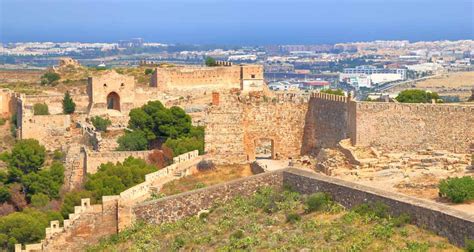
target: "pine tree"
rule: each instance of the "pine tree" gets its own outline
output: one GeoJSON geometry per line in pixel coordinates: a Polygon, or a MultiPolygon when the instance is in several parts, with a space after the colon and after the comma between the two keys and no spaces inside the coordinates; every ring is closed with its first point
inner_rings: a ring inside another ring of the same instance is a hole
{"type": "Polygon", "coordinates": [[[65,94],[63,101],[63,112],[66,114],[70,114],[74,113],[76,105],[72,99],[68,90],[65,94]]]}

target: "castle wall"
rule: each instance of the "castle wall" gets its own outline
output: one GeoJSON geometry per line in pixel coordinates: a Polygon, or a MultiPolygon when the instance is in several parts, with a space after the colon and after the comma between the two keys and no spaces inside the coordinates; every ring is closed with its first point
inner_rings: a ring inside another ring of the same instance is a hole
{"type": "MultiPolygon", "coordinates": [[[[25,104],[25,108],[32,109],[33,105],[38,103],[43,104],[47,104],[50,114],[63,114],[63,103],[64,95],[27,95],[24,100],[25,104]]],[[[71,95],[73,100],[76,105],[76,109],[75,112],[83,113],[87,113],[88,111],[89,99],[87,95],[71,95]]]]}
{"type": "Polygon", "coordinates": [[[225,163],[242,163],[255,160],[256,141],[263,139],[271,140],[273,144],[273,157],[277,159],[283,158],[296,157],[300,155],[303,138],[303,132],[305,121],[305,116],[308,106],[304,98],[298,99],[290,97],[272,100],[267,98],[262,97],[257,100],[243,100],[239,96],[221,96],[219,105],[210,107],[206,121],[206,129],[205,133],[206,151],[213,158],[218,162],[225,163]]]}
{"type": "Polygon", "coordinates": [[[406,150],[415,151],[421,149],[431,148],[448,150],[457,153],[470,153],[470,145],[474,144],[474,106],[457,104],[456,105],[446,104],[412,104],[390,103],[380,103],[358,102],[356,105],[356,134],[352,136],[352,142],[357,145],[366,146],[372,146],[389,150],[406,150]]]}
{"type": "Polygon", "coordinates": [[[259,65],[246,65],[240,66],[236,65],[234,66],[198,67],[178,67],[156,68],[151,79],[151,86],[156,87],[162,91],[182,90],[193,89],[202,89],[213,90],[232,89],[242,89],[243,80],[246,80],[246,86],[251,87],[263,85],[263,67],[259,65]]]}
{"type": "Polygon", "coordinates": [[[72,137],[69,131],[69,127],[71,126],[71,120],[70,115],[30,115],[23,113],[19,127],[18,133],[20,139],[30,139],[28,138],[36,139],[49,150],[61,149],[63,146],[67,146],[71,143],[67,141],[72,137]]]}
{"type": "Polygon", "coordinates": [[[17,107],[17,101],[18,95],[17,95],[12,91],[8,89],[3,89],[1,90],[0,91],[0,118],[7,117],[9,117],[15,113],[16,113],[17,107]]]}

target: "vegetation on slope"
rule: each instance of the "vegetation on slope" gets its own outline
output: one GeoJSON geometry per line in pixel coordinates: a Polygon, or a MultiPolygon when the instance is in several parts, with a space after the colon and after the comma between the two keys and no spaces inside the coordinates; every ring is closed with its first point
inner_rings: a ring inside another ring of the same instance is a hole
{"type": "Polygon", "coordinates": [[[433,99],[437,102],[441,102],[441,101],[438,94],[434,92],[428,92],[423,90],[413,89],[408,89],[410,90],[405,90],[399,93],[397,97],[395,98],[398,102],[405,103],[431,103],[433,99]]]}
{"type": "Polygon", "coordinates": [[[448,178],[440,181],[439,186],[439,193],[441,197],[446,197],[451,201],[455,203],[462,203],[466,201],[474,200],[474,179],[470,176],[466,176],[462,177],[448,178]]]}
{"type": "Polygon", "coordinates": [[[451,245],[444,239],[406,223],[409,219],[405,216],[394,217],[387,214],[385,206],[380,204],[370,205],[362,205],[347,212],[339,205],[333,203],[328,195],[320,194],[306,196],[287,190],[281,192],[266,188],[251,197],[239,197],[225,204],[217,205],[207,213],[203,213],[199,216],[191,217],[172,223],[157,225],[151,225],[140,223],[129,229],[102,241],[99,245],[89,248],[89,251],[111,251],[120,250],[143,251],[174,251],[178,250],[189,251],[208,251],[212,250],[225,251],[248,250],[254,251],[267,250],[296,251],[300,249],[338,251],[383,251],[389,248],[404,251],[426,251],[430,249],[455,251],[459,249],[451,245]]]}
{"type": "Polygon", "coordinates": [[[174,106],[170,108],[166,108],[160,101],[152,101],[139,108],[132,109],[130,112],[129,128],[134,131],[128,132],[123,136],[118,139],[119,146],[118,150],[142,150],[159,146],[162,142],[166,146],[170,148],[175,156],[194,150],[199,150],[201,155],[204,150],[204,128],[193,126],[191,122],[191,117],[181,108],[174,106]],[[146,147],[144,144],[146,140],[146,147]]]}

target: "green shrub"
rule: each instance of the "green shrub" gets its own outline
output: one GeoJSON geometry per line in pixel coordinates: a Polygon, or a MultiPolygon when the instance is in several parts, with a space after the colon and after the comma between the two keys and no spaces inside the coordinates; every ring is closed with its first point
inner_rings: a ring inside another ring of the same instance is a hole
{"type": "Polygon", "coordinates": [[[42,193],[37,193],[39,194],[34,194],[31,198],[31,205],[36,208],[42,208],[46,206],[49,203],[50,199],[48,196],[42,193]]]}
{"type": "Polygon", "coordinates": [[[47,104],[43,103],[37,103],[33,105],[33,109],[34,115],[49,115],[49,109],[47,104]]]}
{"type": "Polygon", "coordinates": [[[294,223],[293,224],[301,220],[301,216],[297,213],[293,212],[292,213],[288,213],[286,216],[286,222],[290,223],[294,223]]]}
{"type": "Polygon", "coordinates": [[[413,89],[408,89],[410,90],[405,90],[399,93],[397,97],[395,98],[398,102],[405,103],[431,103],[433,99],[437,101],[439,100],[439,96],[437,93],[433,92],[428,92],[423,90],[413,89]]]}
{"type": "Polygon", "coordinates": [[[92,194],[97,201],[101,200],[102,196],[109,195],[118,195],[123,191],[135,185],[144,182],[146,174],[156,171],[156,168],[152,165],[148,165],[144,160],[131,157],[129,157],[122,163],[118,162],[115,164],[111,163],[101,164],[98,170],[95,174],[88,174],[86,183],[85,184],[85,189],[92,192],[92,194]]]}
{"type": "Polygon", "coordinates": [[[19,169],[25,173],[33,172],[38,171],[43,164],[45,160],[46,155],[46,151],[44,146],[40,145],[38,141],[34,139],[23,139],[16,142],[11,152],[12,153],[7,154],[6,161],[8,164],[9,168],[19,169]]]}
{"type": "Polygon", "coordinates": [[[155,70],[151,69],[147,68],[149,69],[145,69],[145,73],[144,71],[145,75],[149,75],[153,73],[154,71],[155,70]]]}
{"type": "Polygon", "coordinates": [[[244,236],[244,231],[240,229],[238,230],[237,230],[230,235],[230,238],[233,239],[242,239],[244,236]]]}
{"type": "Polygon", "coordinates": [[[26,195],[30,198],[34,195],[40,193],[47,195],[50,198],[59,198],[59,192],[64,180],[64,167],[62,163],[54,162],[49,169],[43,169],[38,172],[32,172],[21,177],[21,181],[25,189],[26,195]]]}
{"type": "Polygon", "coordinates": [[[468,239],[466,239],[465,242],[465,250],[468,252],[474,252],[474,240],[468,239]]]}
{"type": "Polygon", "coordinates": [[[41,77],[41,84],[44,85],[55,85],[60,78],[60,75],[56,73],[52,72],[50,72],[43,74],[41,77]]]}
{"type": "Polygon", "coordinates": [[[0,126],[6,125],[5,124],[7,120],[8,119],[2,118],[0,118],[0,126]]]}
{"type": "Polygon", "coordinates": [[[93,125],[96,129],[96,130],[104,132],[107,131],[108,126],[109,126],[113,123],[107,118],[105,118],[105,119],[99,116],[96,116],[91,118],[91,121],[93,125]]]}
{"type": "Polygon", "coordinates": [[[56,161],[60,161],[65,157],[65,153],[63,153],[63,152],[59,150],[55,150],[53,153],[53,159],[56,161]]]}
{"type": "Polygon", "coordinates": [[[402,214],[396,217],[392,217],[391,219],[391,223],[396,227],[401,227],[411,222],[411,216],[405,213],[402,213],[402,214]]]}
{"type": "Polygon", "coordinates": [[[0,185],[0,203],[2,203],[8,201],[10,198],[11,197],[9,189],[4,185],[0,185]]]}
{"type": "Polygon", "coordinates": [[[67,91],[64,96],[63,103],[62,101],[63,106],[63,110],[64,114],[71,114],[75,112],[76,105],[72,99],[70,95],[69,91],[67,91]]]}
{"type": "Polygon", "coordinates": [[[216,60],[214,58],[210,57],[206,57],[205,61],[205,65],[209,67],[217,66],[216,60]]]}
{"type": "Polygon", "coordinates": [[[376,203],[366,204],[368,203],[361,204],[353,208],[353,211],[361,215],[368,216],[372,218],[386,218],[390,217],[388,211],[389,207],[381,202],[374,202],[376,203]]]}
{"type": "Polygon", "coordinates": [[[460,203],[474,199],[474,179],[468,175],[463,177],[449,178],[441,180],[439,184],[439,194],[441,197],[445,197],[449,199],[455,203],[460,203]]]}
{"type": "Polygon", "coordinates": [[[126,132],[124,136],[119,137],[117,141],[119,145],[117,149],[117,150],[122,151],[137,151],[146,150],[148,146],[148,142],[145,135],[143,132],[144,131],[137,130],[130,132],[126,132]]]}
{"type": "Polygon", "coordinates": [[[63,217],[68,218],[69,213],[74,213],[74,207],[77,206],[81,205],[81,199],[88,198],[90,198],[91,202],[89,203],[94,204],[96,203],[95,197],[94,199],[91,191],[82,190],[80,191],[75,191],[69,192],[64,196],[63,201],[60,212],[63,217]]]}
{"type": "Polygon", "coordinates": [[[305,211],[308,213],[322,210],[327,209],[332,202],[330,196],[327,194],[322,192],[319,192],[312,194],[306,199],[305,204],[305,211]]]}
{"type": "Polygon", "coordinates": [[[320,91],[322,92],[320,93],[332,94],[334,95],[345,96],[345,94],[343,90],[341,89],[325,89],[320,91]]]}

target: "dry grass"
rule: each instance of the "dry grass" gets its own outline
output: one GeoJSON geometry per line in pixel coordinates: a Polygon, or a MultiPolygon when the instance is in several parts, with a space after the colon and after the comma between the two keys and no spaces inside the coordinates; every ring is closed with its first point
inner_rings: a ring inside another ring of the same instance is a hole
{"type": "Polygon", "coordinates": [[[249,176],[253,175],[250,168],[250,165],[231,165],[227,166],[218,166],[214,169],[209,171],[204,171],[169,182],[164,185],[161,190],[160,193],[167,195],[171,195],[180,193],[225,182],[240,178],[249,176]]]}
{"type": "Polygon", "coordinates": [[[433,78],[418,82],[416,86],[420,88],[460,88],[465,87],[472,88],[474,85],[474,71],[472,72],[461,72],[449,73],[436,78],[433,78]]]}

